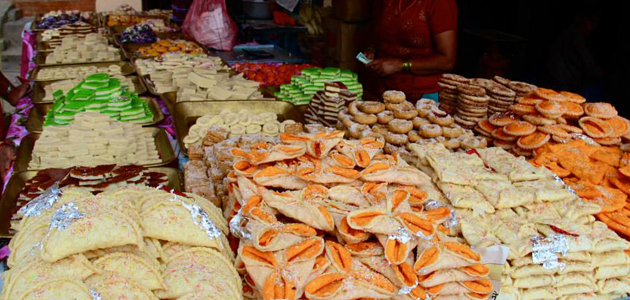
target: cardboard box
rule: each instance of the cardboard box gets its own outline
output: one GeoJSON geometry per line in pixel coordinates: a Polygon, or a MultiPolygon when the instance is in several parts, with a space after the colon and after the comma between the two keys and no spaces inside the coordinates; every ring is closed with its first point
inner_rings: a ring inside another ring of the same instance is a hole
{"type": "Polygon", "coordinates": [[[358,22],[366,20],[370,18],[371,12],[371,6],[372,0],[332,0],[333,13],[336,18],[345,22],[358,22]]]}

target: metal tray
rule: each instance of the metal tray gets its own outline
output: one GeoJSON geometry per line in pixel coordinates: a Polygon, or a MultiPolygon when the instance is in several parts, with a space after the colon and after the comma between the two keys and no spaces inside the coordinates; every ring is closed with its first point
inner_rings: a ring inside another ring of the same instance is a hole
{"type": "Polygon", "coordinates": [[[46,64],[46,57],[50,54],[53,52],[39,52],[36,57],[35,62],[38,66],[60,66],[77,65],[81,65],[97,63],[110,62],[116,62],[124,60],[124,56],[123,58],[122,53],[119,49],[118,52],[119,58],[114,60],[108,61],[103,61],[93,62],[89,61],[83,62],[64,63],[46,64]]]}
{"type": "MultiPolygon", "coordinates": [[[[35,109],[32,109],[29,114],[29,118],[31,117],[32,111],[37,111],[39,117],[35,116],[33,117],[31,127],[31,128],[35,130],[28,130],[34,132],[40,132],[43,130],[42,128],[44,117],[52,107],[55,103],[35,103],[35,109]]],[[[156,124],[160,122],[164,119],[164,115],[160,108],[158,103],[154,98],[146,97],[140,97],[140,100],[146,102],[150,110],[153,114],[153,118],[151,122],[138,124],[144,126],[148,126],[156,124]]],[[[27,118],[27,125],[29,121],[27,118]]]]}
{"type": "MultiPolygon", "coordinates": [[[[162,128],[151,128],[153,131],[153,135],[155,140],[156,148],[162,160],[162,162],[154,164],[145,165],[143,166],[150,167],[164,166],[171,163],[177,158],[169,141],[167,133],[162,128]]],[[[39,138],[40,134],[32,133],[22,139],[20,146],[18,147],[16,160],[14,164],[14,170],[16,173],[25,171],[40,170],[38,169],[29,169],[28,165],[31,160],[33,148],[37,139],[39,138]]]]}
{"type": "MultiPolygon", "coordinates": [[[[46,30],[48,29],[40,29],[36,28],[36,26],[37,22],[41,21],[42,18],[44,14],[38,13],[35,17],[31,24],[30,30],[34,32],[42,32],[46,30]]],[[[85,21],[93,26],[98,27],[99,23],[99,19],[94,11],[91,16],[88,20],[85,21]]]]}
{"type": "MultiPolygon", "coordinates": [[[[45,87],[49,85],[54,82],[59,81],[58,79],[53,81],[38,81],[34,83],[31,99],[34,104],[52,103],[55,101],[47,101],[43,100],[45,96],[45,87]]],[[[136,93],[140,95],[146,93],[147,89],[143,81],[139,77],[134,75],[135,76],[125,76],[130,77],[134,85],[135,91],[134,93],[136,93]]]]}
{"type": "Polygon", "coordinates": [[[55,68],[62,68],[83,67],[90,66],[103,67],[107,67],[111,65],[117,65],[121,67],[122,75],[127,76],[133,74],[135,71],[129,62],[125,61],[118,61],[114,62],[101,62],[81,64],[77,64],[53,66],[38,66],[32,70],[28,78],[29,80],[34,81],[56,81],[60,80],[69,79],[69,78],[58,79],[54,80],[39,80],[37,77],[40,69],[55,68]]]}
{"type": "MultiPolygon", "coordinates": [[[[121,47],[124,57],[125,57],[130,60],[134,60],[138,58],[142,58],[146,59],[151,57],[142,57],[136,54],[137,50],[143,47],[149,46],[154,43],[128,43],[130,44],[125,44],[121,45],[121,47]]],[[[209,54],[209,53],[206,48],[200,45],[196,42],[192,40],[185,38],[181,38],[181,39],[194,42],[198,44],[201,48],[202,49],[204,54],[209,54]]]]}
{"type": "MultiPolygon", "coordinates": [[[[37,43],[36,48],[38,52],[44,52],[48,53],[53,51],[56,48],[51,47],[51,46],[50,42],[46,41],[42,41],[38,35],[38,39],[37,43]]],[[[106,39],[107,38],[109,46],[110,45],[115,45],[113,37],[105,35],[106,39]]],[[[95,33],[97,32],[93,32],[91,33],[95,33]]]]}
{"type": "MultiPolygon", "coordinates": [[[[189,40],[183,33],[179,32],[164,32],[160,33],[156,32],[156,36],[160,39],[187,39],[189,40]]],[[[113,43],[117,46],[122,48],[122,46],[126,44],[121,43],[120,39],[122,31],[118,33],[114,33],[112,37],[113,43]]],[[[127,43],[130,44],[137,44],[135,43],[127,43]]]]}
{"type": "Polygon", "coordinates": [[[227,109],[236,112],[243,109],[253,113],[262,112],[275,112],[278,116],[278,120],[281,121],[289,119],[297,121],[303,121],[303,115],[297,110],[295,106],[287,102],[270,100],[270,101],[246,100],[242,101],[207,101],[181,102],[176,104],[173,113],[173,118],[180,148],[187,156],[187,150],[184,146],[183,141],[187,135],[190,127],[195,124],[197,119],[202,116],[210,114],[210,115],[219,114],[222,110],[227,109]]]}
{"type": "MultiPolygon", "coordinates": [[[[14,233],[10,229],[11,224],[12,212],[15,207],[19,194],[25,186],[27,181],[35,176],[38,171],[24,171],[26,172],[17,173],[12,176],[7,185],[3,196],[0,203],[0,237],[4,238],[8,238],[12,237],[14,233]]],[[[150,172],[159,172],[167,174],[168,186],[178,191],[184,191],[183,180],[183,176],[181,172],[175,168],[163,167],[154,167],[149,169],[150,172]]]]}

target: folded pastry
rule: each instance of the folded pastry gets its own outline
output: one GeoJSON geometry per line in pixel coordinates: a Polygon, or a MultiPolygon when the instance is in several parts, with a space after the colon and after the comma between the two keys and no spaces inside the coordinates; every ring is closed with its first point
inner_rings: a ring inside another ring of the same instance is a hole
{"type": "Polygon", "coordinates": [[[78,280],[65,277],[57,277],[47,281],[38,282],[30,287],[31,288],[17,299],[24,300],[47,300],[62,299],[85,300],[93,300],[93,299],[87,286],[82,282],[78,280]]]}
{"type": "Polygon", "coordinates": [[[465,218],[460,220],[460,223],[462,234],[468,243],[472,246],[483,248],[495,245],[499,245],[502,244],[501,240],[496,237],[493,233],[490,222],[486,222],[479,218],[479,222],[465,218]]]}
{"type": "Polygon", "coordinates": [[[575,284],[573,285],[566,285],[561,287],[557,287],[556,290],[559,296],[562,296],[578,294],[593,293],[598,291],[598,289],[597,285],[593,284],[588,285],[584,284],[575,284]]]}
{"type": "Polygon", "coordinates": [[[353,159],[356,165],[363,168],[367,167],[376,154],[381,150],[385,143],[374,139],[369,138],[365,138],[357,141],[353,141],[343,140],[336,145],[335,149],[341,153],[353,159]]]}
{"type": "Polygon", "coordinates": [[[336,160],[331,157],[325,157],[321,159],[303,156],[297,159],[300,161],[296,168],[296,172],[299,178],[306,181],[323,184],[346,183],[350,183],[355,181],[362,175],[359,171],[347,166],[340,167],[336,160]]]}
{"type": "MultiPolygon", "coordinates": [[[[557,299],[562,300],[595,300],[600,299],[597,294],[593,293],[588,293],[584,294],[576,294],[563,296],[557,299]]],[[[617,298],[612,298],[615,299],[617,298]]]]}
{"type": "Polygon", "coordinates": [[[577,273],[573,273],[561,274],[555,276],[554,287],[560,287],[568,285],[591,285],[595,283],[595,281],[592,274],[588,273],[577,273]]]}
{"type": "Polygon", "coordinates": [[[52,263],[45,262],[38,258],[32,260],[24,263],[3,273],[4,284],[0,299],[20,299],[19,297],[25,293],[38,283],[56,278],[66,278],[81,281],[99,271],[81,254],[68,257],[52,263]]]}
{"type": "Polygon", "coordinates": [[[520,299],[521,295],[519,289],[516,288],[512,286],[507,285],[507,286],[502,285],[499,294],[496,299],[497,300],[515,300],[520,299]]]}
{"type": "Polygon", "coordinates": [[[620,293],[610,293],[606,294],[606,293],[597,292],[596,295],[597,295],[597,299],[610,300],[621,299],[627,296],[626,294],[620,293]]]}
{"type": "Polygon", "coordinates": [[[306,195],[304,191],[299,192],[290,191],[281,193],[273,191],[267,191],[263,192],[262,196],[266,204],[272,208],[277,209],[280,213],[320,230],[331,231],[334,229],[334,220],[321,199],[317,198],[309,198],[310,191],[318,188],[315,186],[305,187],[306,195]]]}
{"type": "Polygon", "coordinates": [[[265,143],[265,147],[260,147],[249,152],[247,154],[248,161],[253,165],[257,165],[300,157],[306,153],[306,147],[299,145],[287,145],[279,144],[274,146],[270,146],[265,143]]]}
{"type": "Polygon", "coordinates": [[[535,276],[546,275],[552,275],[557,271],[554,269],[546,269],[541,265],[535,264],[530,265],[526,265],[518,268],[513,268],[512,273],[510,274],[513,279],[524,278],[535,276]]]}
{"type": "Polygon", "coordinates": [[[438,270],[460,268],[475,265],[480,263],[481,259],[480,255],[473,251],[469,246],[455,242],[447,241],[435,245],[418,252],[418,258],[414,266],[416,273],[420,275],[425,275],[438,270]]]}
{"type": "Polygon", "coordinates": [[[565,274],[577,272],[584,273],[592,273],[595,268],[596,267],[592,266],[590,262],[586,263],[580,262],[565,262],[565,267],[558,270],[558,274],[565,274]]]}
{"type": "Polygon", "coordinates": [[[50,225],[42,219],[42,222],[37,223],[22,231],[19,231],[10,242],[8,247],[11,251],[11,254],[7,260],[7,265],[12,268],[14,268],[21,264],[31,261],[36,258],[39,258],[39,244],[47,233],[50,225]]]}
{"type": "MultiPolygon", "coordinates": [[[[250,233],[252,234],[252,245],[261,251],[276,251],[281,250],[302,241],[306,238],[312,237],[317,235],[316,229],[300,223],[289,224],[275,223],[262,226],[260,229],[250,229],[250,233]]],[[[253,224],[258,222],[249,221],[248,227],[253,224]]]]}
{"type": "Polygon", "coordinates": [[[564,255],[563,260],[567,261],[584,262],[590,262],[592,259],[590,252],[569,252],[565,257],[564,255]]]}
{"type": "Polygon", "coordinates": [[[436,271],[432,273],[427,277],[422,280],[420,284],[424,287],[427,288],[451,282],[468,281],[474,281],[484,277],[488,276],[489,270],[486,265],[481,264],[477,265],[473,265],[468,267],[464,267],[457,269],[447,269],[436,271]]]}
{"type": "Polygon", "coordinates": [[[371,182],[378,181],[376,182],[398,183],[398,184],[414,186],[426,184],[431,180],[427,175],[415,168],[409,165],[401,158],[397,154],[392,156],[385,156],[373,159],[368,167],[363,170],[361,177],[363,180],[371,182]]]}
{"type": "Polygon", "coordinates": [[[270,166],[257,170],[253,175],[254,182],[258,184],[263,186],[284,188],[287,189],[300,189],[306,187],[306,183],[295,174],[292,170],[279,167],[278,165],[274,166],[270,166]]]}
{"type": "Polygon", "coordinates": [[[609,266],[603,267],[599,267],[595,269],[594,278],[600,280],[621,277],[627,277],[630,273],[630,265],[626,264],[624,265],[609,266]]]}
{"type": "Polygon", "coordinates": [[[326,243],[326,255],[331,262],[331,272],[320,275],[308,283],[305,288],[305,294],[308,299],[322,300],[325,299],[354,299],[366,297],[380,299],[393,297],[396,291],[395,286],[385,277],[371,270],[357,260],[353,258],[346,248],[339,244],[330,241],[326,243]]]}
{"type": "Polygon", "coordinates": [[[593,241],[593,247],[591,250],[592,253],[602,253],[604,252],[624,250],[630,248],[630,242],[627,241],[621,238],[615,233],[609,229],[607,225],[601,222],[597,221],[592,224],[593,231],[589,235],[593,241]]]}
{"type": "Polygon", "coordinates": [[[472,187],[447,183],[443,182],[438,182],[437,185],[444,193],[454,207],[472,209],[484,213],[493,213],[495,210],[493,206],[486,200],[484,196],[472,187]]]}
{"type": "Polygon", "coordinates": [[[492,283],[487,279],[481,279],[473,281],[453,282],[446,283],[426,289],[427,293],[431,295],[457,295],[474,293],[475,294],[486,295],[491,293],[493,288],[492,283]]]}
{"type": "Polygon", "coordinates": [[[530,181],[542,179],[547,178],[553,178],[554,174],[552,173],[544,167],[536,167],[525,160],[524,157],[520,156],[515,159],[512,159],[512,169],[508,175],[509,179],[514,182],[526,181],[530,181]]]}
{"type": "Polygon", "coordinates": [[[148,258],[144,258],[135,254],[118,252],[106,255],[94,261],[94,266],[102,271],[114,273],[118,276],[132,279],[142,286],[149,290],[165,289],[164,283],[162,279],[159,267],[156,262],[151,262],[148,258]]]}
{"type": "Polygon", "coordinates": [[[114,273],[105,272],[90,277],[86,280],[86,284],[89,286],[90,290],[98,293],[102,299],[125,299],[148,300],[157,300],[158,298],[148,289],[147,289],[142,285],[137,282],[126,277],[120,276],[114,273]]]}
{"type": "Polygon", "coordinates": [[[546,300],[557,299],[559,296],[554,288],[550,287],[540,287],[542,288],[538,288],[524,289],[520,291],[523,300],[538,300],[536,299],[546,300]]]}
{"type": "Polygon", "coordinates": [[[143,242],[140,228],[136,222],[124,214],[114,210],[105,213],[99,210],[91,211],[86,210],[82,211],[70,202],[55,211],[54,219],[57,214],[61,217],[60,220],[66,226],[52,227],[42,241],[42,245],[41,258],[47,261],[53,262],[70,255],[96,249],[120,246],[129,244],[141,246],[143,242]]]}
{"type": "Polygon", "coordinates": [[[224,299],[242,299],[242,292],[241,281],[236,270],[230,261],[221,253],[212,249],[195,247],[186,250],[175,255],[166,265],[163,272],[163,279],[167,289],[156,291],[156,295],[160,298],[177,298],[192,293],[212,292],[224,299]]]}
{"type": "Polygon", "coordinates": [[[518,278],[514,280],[513,286],[519,288],[535,288],[548,286],[552,286],[554,281],[554,277],[550,275],[536,275],[538,276],[533,276],[518,278]]]}
{"type": "MultiPolygon", "coordinates": [[[[427,161],[433,169],[441,182],[452,184],[471,186],[475,184],[476,180],[469,164],[459,160],[450,153],[438,152],[431,151],[427,153],[426,157],[427,161]]],[[[477,158],[472,156],[471,154],[470,159],[474,159],[477,158]]]]}
{"type": "Polygon", "coordinates": [[[596,267],[602,267],[622,265],[626,265],[630,264],[630,259],[627,254],[623,251],[608,251],[610,252],[596,253],[592,253],[592,265],[596,267]]]}
{"type": "Polygon", "coordinates": [[[599,288],[599,292],[604,294],[611,293],[621,293],[626,294],[630,293],[630,279],[626,277],[622,278],[614,278],[603,280],[599,280],[597,283],[597,287],[599,288]]]}

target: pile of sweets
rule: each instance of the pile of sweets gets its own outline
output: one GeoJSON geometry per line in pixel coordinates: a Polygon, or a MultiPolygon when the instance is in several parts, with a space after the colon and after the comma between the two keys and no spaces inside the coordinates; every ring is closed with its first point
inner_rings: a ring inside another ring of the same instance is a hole
{"type": "Polygon", "coordinates": [[[244,296],[249,299],[300,299],[358,299],[362,298],[395,299],[488,299],[493,288],[488,276],[489,268],[481,262],[481,256],[468,246],[444,234],[452,211],[443,204],[429,200],[428,192],[424,188],[432,185],[428,176],[405,162],[397,155],[383,155],[381,149],[385,144],[371,138],[355,141],[344,140],[342,131],[326,131],[318,133],[297,135],[280,134],[280,144],[273,145],[262,143],[248,151],[236,148],[232,150],[235,160],[229,186],[230,195],[225,212],[229,216],[232,232],[241,238],[238,251],[239,269],[244,277],[244,296]]]}
{"type": "MultiPolygon", "coordinates": [[[[508,263],[504,265],[500,299],[615,299],[623,297],[630,291],[630,259],[625,252],[630,244],[618,236],[603,223],[595,221],[594,214],[601,212],[600,205],[580,200],[562,181],[545,168],[533,166],[522,157],[516,157],[501,148],[495,147],[475,151],[452,153],[441,145],[413,145],[412,148],[417,155],[412,163],[428,174],[441,190],[445,199],[455,208],[460,226],[450,230],[459,231],[468,243],[477,249],[498,245],[509,246],[508,263]]],[[[434,200],[443,201],[436,194],[434,200]]]]}
{"type": "Polygon", "coordinates": [[[83,37],[88,34],[96,31],[96,29],[89,24],[81,21],[75,23],[62,26],[58,28],[45,30],[41,34],[41,40],[48,43],[51,48],[55,48],[61,45],[63,38],[67,36],[83,37]]]}
{"type": "MultiPolygon", "coordinates": [[[[235,161],[231,153],[232,148],[247,149],[254,149],[260,143],[278,144],[278,138],[266,136],[258,134],[252,135],[229,136],[229,131],[216,127],[210,127],[207,132],[201,143],[197,143],[188,145],[188,152],[189,162],[184,164],[184,181],[186,190],[203,196],[215,202],[218,206],[225,207],[228,202],[228,175],[232,170],[232,166],[235,161]]],[[[282,123],[280,129],[281,133],[288,133],[295,134],[304,132],[304,127],[311,128],[315,125],[308,125],[304,126],[300,123],[290,123],[288,120],[282,123]]]]}
{"type": "Polygon", "coordinates": [[[42,16],[40,21],[37,21],[35,25],[37,29],[52,29],[61,27],[69,24],[73,24],[79,22],[85,22],[92,17],[92,12],[80,12],[76,10],[72,11],[58,11],[52,11],[47,13],[42,16]]]}
{"type": "Polygon", "coordinates": [[[119,14],[109,14],[107,17],[107,27],[120,26],[129,26],[137,24],[143,21],[145,21],[151,19],[150,17],[133,15],[119,14]]]}
{"type": "Polygon", "coordinates": [[[116,78],[111,78],[109,75],[100,73],[89,76],[84,80],[64,94],[63,90],[58,90],[53,93],[53,99],[55,102],[51,110],[47,113],[44,126],[55,125],[63,125],[71,123],[74,119],[76,114],[83,112],[97,112],[108,116],[112,119],[124,122],[131,122],[141,124],[151,123],[154,116],[149,107],[147,102],[140,100],[137,94],[129,91],[129,86],[121,84],[120,80],[116,78]]]}
{"type": "Polygon", "coordinates": [[[84,78],[90,75],[98,73],[105,73],[111,76],[122,75],[122,69],[120,65],[116,64],[111,64],[108,66],[103,67],[91,66],[80,66],[64,67],[66,66],[40,68],[32,80],[45,81],[80,78],[84,78]]]}
{"type": "Polygon", "coordinates": [[[630,239],[629,206],[627,201],[630,194],[630,153],[621,151],[619,147],[611,147],[592,145],[583,140],[573,140],[564,144],[546,145],[535,152],[535,157],[530,160],[534,165],[546,167],[564,180],[582,200],[594,203],[600,206],[602,212],[597,215],[598,219],[605,223],[611,228],[630,239]]]}
{"type": "Polygon", "coordinates": [[[204,54],[204,49],[200,45],[193,41],[179,39],[177,40],[166,39],[155,42],[148,46],[140,47],[136,52],[137,55],[142,58],[157,57],[165,53],[176,53],[199,54],[204,54]]]}
{"type": "Polygon", "coordinates": [[[149,20],[142,21],[137,25],[144,25],[148,26],[155,32],[160,33],[173,32],[177,31],[177,29],[172,27],[168,24],[162,19],[147,19],[149,20]]]}
{"type": "Polygon", "coordinates": [[[179,300],[210,299],[243,300],[241,281],[234,265],[234,256],[226,236],[229,232],[227,221],[221,216],[221,210],[200,196],[172,191],[168,188],[160,189],[145,187],[125,187],[104,192],[98,195],[74,188],[66,188],[61,192],[49,191],[49,197],[27,206],[20,213],[23,217],[9,246],[11,253],[7,262],[11,269],[5,273],[1,299],[47,300],[60,299],[86,300],[103,299],[132,299],[143,300],[170,299],[179,300]]]}
{"type": "Polygon", "coordinates": [[[296,105],[301,105],[308,104],[312,99],[316,92],[324,90],[326,82],[332,82],[336,81],[344,84],[348,91],[356,94],[360,100],[363,94],[363,87],[358,81],[356,74],[348,70],[342,70],[335,68],[328,68],[322,69],[308,68],[302,70],[301,75],[292,77],[291,84],[282,85],[279,92],[275,92],[275,96],[280,100],[290,102],[296,105]]]}
{"type": "Polygon", "coordinates": [[[438,85],[442,88],[440,95],[440,105],[447,112],[456,114],[457,120],[460,125],[472,128],[474,124],[487,115],[504,112],[514,103],[517,98],[522,97],[536,90],[536,86],[524,82],[512,81],[496,75],[493,80],[481,78],[477,78],[469,79],[456,74],[444,74],[439,81],[438,85]]]}
{"type": "Polygon", "coordinates": [[[154,87],[154,90],[158,93],[176,92],[183,84],[188,82],[188,77],[194,68],[199,68],[226,72],[230,69],[224,65],[219,57],[214,57],[203,54],[167,53],[158,57],[145,59],[137,59],[135,63],[138,73],[142,76],[146,76],[154,87]]]}
{"type": "Polygon", "coordinates": [[[89,33],[83,38],[72,36],[67,36],[63,38],[60,46],[55,48],[52,53],[48,54],[45,61],[46,64],[71,63],[96,62],[105,61],[113,61],[120,60],[120,54],[119,49],[108,45],[107,38],[98,33],[89,33]]]}
{"type": "Polygon", "coordinates": [[[351,102],[347,110],[342,110],[339,114],[338,128],[345,130],[350,137],[357,139],[371,137],[386,141],[385,152],[406,154],[406,147],[411,143],[441,143],[453,150],[459,149],[482,148],[486,146],[486,139],[475,137],[471,131],[455,124],[454,118],[439,108],[432,99],[420,99],[415,105],[407,101],[405,94],[399,91],[386,91],[383,95],[384,103],[375,101],[351,102]]]}
{"type": "Polygon", "coordinates": [[[78,165],[85,166],[94,166],[106,164],[131,164],[148,165],[162,162],[158,153],[153,135],[155,128],[143,128],[142,126],[130,123],[124,123],[113,120],[107,115],[91,112],[83,112],[74,116],[74,120],[71,124],[63,126],[45,126],[40,138],[36,141],[28,169],[65,168],[78,165]]]}
{"type": "Polygon", "coordinates": [[[585,139],[592,143],[608,146],[620,145],[623,137],[626,140],[630,139],[630,121],[618,115],[617,111],[611,104],[602,102],[585,103],[586,99],[579,95],[568,92],[558,92],[538,87],[533,93],[518,99],[516,104],[512,105],[509,112],[492,115],[489,119],[479,122],[475,128],[476,132],[485,136],[497,146],[524,156],[531,157],[534,151],[544,146],[548,143],[565,143],[574,139],[585,139]]]}
{"type": "Polygon", "coordinates": [[[36,175],[27,181],[20,192],[13,212],[12,223],[19,222],[22,218],[17,213],[21,208],[34,199],[42,195],[57,182],[59,188],[70,187],[75,187],[96,194],[105,191],[132,185],[144,185],[154,187],[168,183],[167,174],[161,172],[151,171],[147,167],[133,165],[119,166],[112,164],[92,167],[75,167],[64,169],[46,169],[38,171],[36,175]]]}
{"type": "Polygon", "coordinates": [[[202,142],[210,129],[227,131],[230,137],[234,137],[244,135],[255,134],[270,137],[274,137],[283,132],[284,128],[287,124],[295,124],[296,122],[292,120],[284,120],[282,123],[278,121],[278,117],[275,112],[251,112],[245,109],[241,110],[237,112],[226,109],[217,114],[207,114],[198,118],[195,123],[189,129],[188,134],[183,141],[187,150],[190,145],[202,142]]]}
{"type": "Polygon", "coordinates": [[[309,102],[305,117],[308,123],[314,124],[318,123],[329,127],[333,127],[337,124],[339,112],[345,109],[347,103],[358,100],[357,95],[348,91],[346,86],[340,82],[326,82],[324,91],[319,91],[313,96],[313,100],[309,102]]]}
{"type": "Polygon", "coordinates": [[[126,28],[120,35],[120,42],[124,44],[129,43],[151,43],[156,42],[158,38],[155,33],[150,26],[146,25],[138,25],[140,24],[126,28]]]}
{"type": "Polygon", "coordinates": [[[179,90],[177,94],[177,101],[223,100],[242,100],[255,99],[259,100],[264,98],[259,90],[259,83],[255,81],[245,79],[242,74],[232,76],[228,73],[224,72],[219,72],[215,69],[208,69],[197,67],[188,73],[187,78],[178,81],[179,90]]]}
{"type": "MultiPolygon", "coordinates": [[[[56,81],[44,86],[44,90],[45,94],[43,100],[46,101],[54,101],[54,92],[61,90],[64,95],[81,83],[83,79],[76,78],[56,81]]],[[[126,77],[119,74],[109,76],[111,81],[111,79],[116,79],[120,81],[121,85],[129,87],[129,92],[135,92],[135,85],[131,77],[126,77]]]]}

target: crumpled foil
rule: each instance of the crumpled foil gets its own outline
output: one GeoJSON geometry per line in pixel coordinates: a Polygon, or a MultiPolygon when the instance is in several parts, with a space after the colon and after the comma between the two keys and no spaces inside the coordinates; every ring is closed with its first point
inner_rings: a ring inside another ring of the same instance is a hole
{"type": "Polygon", "coordinates": [[[172,193],[173,198],[169,198],[169,201],[181,203],[185,208],[189,210],[194,223],[203,229],[206,233],[209,239],[214,239],[218,238],[223,234],[221,230],[213,223],[205,211],[199,206],[194,204],[190,204],[180,200],[176,194],[172,193]]]}
{"type": "Polygon", "coordinates": [[[92,290],[89,291],[91,297],[92,297],[93,300],[102,300],[101,294],[99,292],[92,290]]]}
{"type": "MultiPolygon", "coordinates": [[[[412,290],[416,288],[418,286],[418,282],[417,282],[412,286],[404,286],[398,290],[397,294],[400,295],[405,295],[410,294],[412,290]]],[[[425,300],[430,300],[430,298],[426,298],[425,300]]],[[[427,295],[428,297],[430,296],[428,295],[427,295]]]]}
{"type": "Polygon", "coordinates": [[[248,232],[245,228],[243,223],[246,221],[243,217],[242,212],[242,207],[235,216],[233,216],[229,223],[230,232],[235,236],[241,239],[251,240],[251,233],[248,232]]]}
{"type": "Polygon", "coordinates": [[[59,198],[62,193],[59,187],[59,183],[57,182],[50,187],[37,197],[28,202],[26,205],[19,209],[18,214],[24,217],[36,216],[40,215],[42,211],[51,209],[54,204],[59,198]]]}
{"type": "Polygon", "coordinates": [[[53,213],[52,219],[48,230],[52,230],[56,228],[59,230],[64,230],[76,220],[83,218],[86,214],[81,213],[75,203],[71,202],[64,204],[58,209],[53,213]]]}
{"type": "Polygon", "coordinates": [[[412,233],[408,230],[405,228],[401,227],[398,229],[393,233],[388,236],[389,241],[390,240],[397,240],[402,243],[404,244],[409,242],[412,238],[412,233]]]}
{"type": "Polygon", "coordinates": [[[547,269],[564,268],[565,264],[558,261],[559,257],[558,252],[563,256],[567,254],[569,249],[568,242],[565,235],[559,234],[552,234],[544,238],[539,236],[532,237],[533,248],[532,257],[534,264],[542,264],[543,268],[547,269]]]}
{"type": "Polygon", "coordinates": [[[442,225],[446,227],[446,228],[450,228],[455,226],[458,224],[458,220],[454,209],[443,203],[435,200],[429,200],[423,204],[426,211],[431,211],[442,207],[446,207],[450,209],[450,214],[448,218],[442,225]]]}

